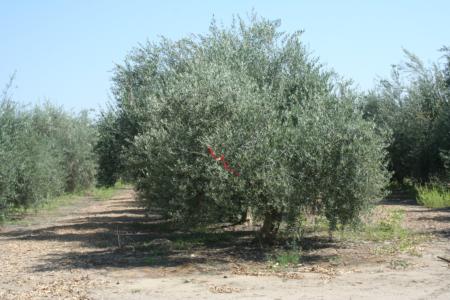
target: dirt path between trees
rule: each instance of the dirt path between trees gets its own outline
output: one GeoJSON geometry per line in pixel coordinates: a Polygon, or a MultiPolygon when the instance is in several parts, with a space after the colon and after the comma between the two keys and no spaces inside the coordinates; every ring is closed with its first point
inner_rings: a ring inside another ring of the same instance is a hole
{"type": "Polygon", "coordinates": [[[180,233],[170,233],[157,215],[147,215],[135,204],[133,191],[124,189],[109,201],[97,201],[87,198],[49,215],[42,214],[28,219],[28,225],[10,225],[0,228],[0,299],[217,299],[444,299],[450,299],[450,265],[437,257],[450,257],[450,210],[432,210],[399,201],[383,204],[388,208],[400,208],[406,212],[405,225],[415,230],[432,234],[434,238],[420,246],[420,255],[398,254],[385,257],[365,255],[370,245],[325,246],[305,253],[305,262],[295,270],[267,273],[260,267],[265,264],[256,250],[252,252],[245,234],[236,232],[227,235],[233,244],[221,243],[221,238],[214,240],[215,244],[223,246],[196,248],[189,247],[199,237],[185,236],[180,233]],[[175,248],[182,249],[165,254],[154,251],[168,243],[173,234],[180,234],[175,248]],[[345,257],[337,263],[335,257],[345,257]]]}

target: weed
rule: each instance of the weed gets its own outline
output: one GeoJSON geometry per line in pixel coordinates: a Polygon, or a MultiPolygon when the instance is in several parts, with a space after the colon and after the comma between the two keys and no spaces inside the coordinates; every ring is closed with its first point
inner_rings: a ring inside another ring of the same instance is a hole
{"type": "Polygon", "coordinates": [[[410,264],[410,263],[404,260],[400,259],[396,260],[391,260],[389,264],[389,266],[390,268],[395,270],[400,269],[406,269],[410,264]]]}
{"type": "Polygon", "coordinates": [[[405,252],[411,255],[419,255],[416,246],[425,241],[427,237],[425,235],[414,233],[402,226],[402,223],[406,213],[402,210],[396,209],[387,211],[387,214],[380,219],[373,223],[361,224],[357,227],[346,231],[341,232],[341,237],[345,240],[350,240],[354,241],[361,240],[376,242],[382,244],[379,246],[374,248],[373,253],[379,255],[394,254],[400,252],[405,252]]]}
{"type": "Polygon", "coordinates": [[[117,191],[118,190],[127,187],[122,181],[118,181],[114,186],[110,187],[98,187],[94,188],[88,192],[90,195],[97,200],[107,200],[112,198],[117,191]]]}
{"type": "Polygon", "coordinates": [[[155,247],[152,245],[153,249],[152,247],[149,252],[149,256],[144,260],[146,264],[150,265],[154,265],[161,261],[168,255],[170,250],[168,248],[164,247],[155,247]]]}
{"type": "Polygon", "coordinates": [[[150,256],[145,259],[145,263],[149,265],[153,265],[156,264],[157,260],[155,257],[151,256],[150,256]]]}
{"type": "Polygon", "coordinates": [[[362,240],[378,242],[382,242],[404,237],[409,232],[401,226],[404,216],[404,210],[393,210],[388,212],[388,214],[380,217],[380,219],[374,222],[369,222],[361,224],[358,224],[348,230],[341,231],[341,238],[347,240],[362,240]]]}
{"type": "Polygon", "coordinates": [[[181,239],[177,239],[172,242],[172,249],[177,250],[190,250],[197,244],[194,242],[181,239]]]}
{"type": "Polygon", "coordinates": [[[334,266],[338,266],[341,265],[342,261],[342,258],[341,257],[336,255],[337,256],[334,256],[330,258],[329,259],[329,263],[334,266]]]}
{"type": "Polygon", "coordinates": [[[112,198],[116,191],[114,187],[99,187],[101,188],[96,188],[92,190],[92,196],[97,200],[107,200],[111,198],[112,198]]]}
{"type": "Polygon", "coordinates": [[[270,257],[269,262],[272,267],[280,267],[285,268],[291,266],[295,266],[299,264],[301,260],[302,255],[302,251],[298,249],[294,248],[293,249],[285,250],[280,250],[278,251],[270,257]]]}
{"type": "Polygon", "coordinates": [[[30,214],[37,214],[41,212],[51,212],[61,207],[72,205],[83,198],[83,197],[90,196],[97,200],[107,200],[113,197],[116,192],[120,189],[126,187],[128,187],[121,182],[119,182],[113,187],[106,188],[102,187],[98,188],[97,187],[65,194],[44,200],[28,208],[20,207],[11,208],[8,210],[8,214],[0,218],[0,223],[13,224],[23,224],[29,221],[23,217],[30,214]]]}
{"type": "Polygon", "coordinates": [[[402,183],[400,183],[396,181],[393,182],[389,185],[388,190],[391,191],[391,196],[394,195],[401,198],[415,199],[417,198],[417,194],[418,192],[414,183],[411,179],[404,179],[402,183]]]}
{"type": "Polygon", "coordinates": [[[73,204],[81,199],[83,195],[81,192],[77,192],[73,193],[69,193],[56,197],[47,199],[32,206],[28,208],[22,207],[15,207],[10,209],[7,214],[4,218],[0,220],[0,224],[3,223],[13,225],[23,225],[28,224],[29,220],[24,216],[31,215],[35,215],[41,212],[52,212],[59,208],[59,207],[68,206],[73,204]]]}
{"type": "Polygon", "coordinates": [[[83,197],[83,192],[77,192],[73,193],[70,193],[62,195],[52,199],[49,199],[38,206],[34,207],[34,212],[38,212],[43,210],[47,211],[51,211],[56,209],[62,206],[65,206],[70,205],[74,203],[78,200],[83,197]]]}
{"type": "Polygon", "coordinates": [[[418,186],[416,187],[418,194],[417,200],[420,205],[431,208],[441,208],[450,207],[450,190],[446,187],[439,185],[426,185],[422,186],[418,186]]]}

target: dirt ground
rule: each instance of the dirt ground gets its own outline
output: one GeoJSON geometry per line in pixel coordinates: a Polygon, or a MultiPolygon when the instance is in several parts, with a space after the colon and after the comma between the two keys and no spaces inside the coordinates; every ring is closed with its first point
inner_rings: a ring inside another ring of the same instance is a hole
{"type": "Polygon", "coordinates": [[[135,204],[133,191],[124,189],[109,201],[102,201],[86,198],[53,212],[26,218],[26,224],[5,226],[0,229],[0,299],[207,299],[442,299],[450,299],[450,265],[437,257],[450,258],[450,210],[433,210],[424,208],[407,201],[391,200],[381,205],[387,209],[401,209],[405,211],[405,225],[412,230],[429,234],[430,238],[418,247],[417,253],[390,253],[381,255],[374,250],[378,245],[368,242],[353,243],[347,242],[330,243],[319,237],[310,236],[310,243],[305,243],[301,262],[294,267],[283,269],[268,265],[266,251],[256,243],[252,232],[242,227],[225,233],[198,236],[191,233],[175,231],[157,215],[148,215],[135,204]]]}

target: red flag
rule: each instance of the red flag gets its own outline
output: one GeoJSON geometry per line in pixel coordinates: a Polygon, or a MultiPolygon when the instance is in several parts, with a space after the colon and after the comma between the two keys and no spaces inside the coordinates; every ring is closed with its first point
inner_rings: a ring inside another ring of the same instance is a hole
{"type": "Polygon", "coordinates": [[[239,173],[230,167],[228,162],[226,161],[225,160],[224,154],[220,154],[222,155],[218,158],[213,150],[209,145],[208,147],[208,151],[210,155],[214,160],[218,161],[222,161],[224,163],[222,163],[225,170],[232,174],[236,176],[240,176],[240,173],[239,173]]]}
{"type": "Polygon", "coordinates": [[[216,159],[216,157],[215,153],[209,145],[208,147],[208,151],[213,158],[216,159]]]}

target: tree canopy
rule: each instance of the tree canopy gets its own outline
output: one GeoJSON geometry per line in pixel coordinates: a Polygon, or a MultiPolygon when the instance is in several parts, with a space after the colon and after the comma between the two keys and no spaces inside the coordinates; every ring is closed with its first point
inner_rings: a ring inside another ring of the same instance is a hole
{"type": "Polygon", "coordinates": [[[338,223],[346,224],[355,219],[363,208],[381,197],[389,176],[385,162],[387,132],[376,128],[376,123],[365,119],[357,104],[358,95],[334,73],[323,68],[318,59],[311,56],[301,42],[301,31],[290,34],[279,32],[280,23],[253,16],[248,23],[238,17],[230,28],[222,27],[213,22],[208,33],[173,41],[164,38],[158,43],[149,43],[134,50],[122,65],[116,67],[113,90],[116,99],[114,129],[118,135],[111,143],[118,142],[127,175],[134,180],[142,202],[149,206],[156,206],[169,216],[191,222],[213,222],[238,219],[249,210],[263,222],[262,234],[269,239],[275,235],[282,219],[293,225],[298,224],[300,213],[307,211],[326,215],[334,229],[338,223]]]}

